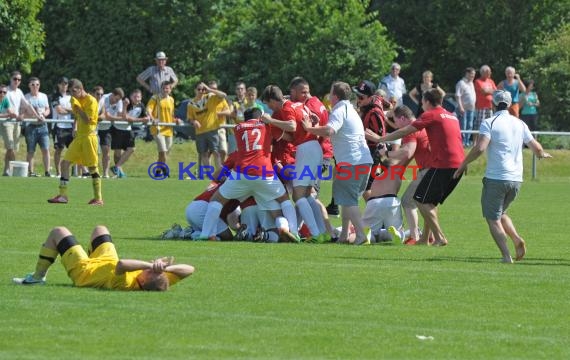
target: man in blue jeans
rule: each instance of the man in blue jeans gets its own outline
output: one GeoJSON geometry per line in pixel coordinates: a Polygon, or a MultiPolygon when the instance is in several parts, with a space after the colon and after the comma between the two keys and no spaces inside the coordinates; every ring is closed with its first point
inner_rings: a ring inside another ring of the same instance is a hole
{"type": "MultiPolygon", "coordinates": [[[[457,103],[457,115],[460,120],[461,130],[472,130],[475,113],[475,107],[476,95],[474,87],[475,69],[471,67],[466,68],[464,77],[457,82],[455,95],[457,103]]],[[[463,133],[462,136],[463,146],[467,147],[471,145],[470,140],[471,134],[467,133],[463,133]]]]}

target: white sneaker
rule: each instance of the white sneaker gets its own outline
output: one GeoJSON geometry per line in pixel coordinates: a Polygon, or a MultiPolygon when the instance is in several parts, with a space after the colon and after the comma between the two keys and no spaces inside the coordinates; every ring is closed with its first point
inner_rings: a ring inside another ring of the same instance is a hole
{"type": "Polygon", "coordinates": [[[181,238],[183,231],[182,227],[178,224],[173,224],[171,228],[168,230],[164,231],[161,235],[161,239],[166,240],[177,239],[181,238]]]}
{"type": "Polygon", "coordinates": [[[26,277],[20,278],[14,278],[12,279],[15,284],[26,285],[35,285],[39,284],[41,285],[45,284],[46,280],[46,276],[40,279],[36,279],[34,278],[32,273],[31,273],[24,276],[26,277]]]}

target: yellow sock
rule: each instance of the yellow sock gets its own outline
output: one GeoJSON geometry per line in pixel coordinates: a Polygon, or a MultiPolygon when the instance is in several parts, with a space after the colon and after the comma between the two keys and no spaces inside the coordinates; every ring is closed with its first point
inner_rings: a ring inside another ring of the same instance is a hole
{"type": "Polygon", "coordinates": [[[45,276],[49,268],[53,263],[57,257],[58,251],[54,249],[48,248],[42,245],[39,255],[35,270],[34,277],[35,278],[39,279],[45,276]]]}
{"type": "Polygon", "coordinates": [[[102,200],[102,191],[101,193],[102,182],[100,177],[98,177],[92,179],[93,188],[94,198],[98,200],[102,200]]]}

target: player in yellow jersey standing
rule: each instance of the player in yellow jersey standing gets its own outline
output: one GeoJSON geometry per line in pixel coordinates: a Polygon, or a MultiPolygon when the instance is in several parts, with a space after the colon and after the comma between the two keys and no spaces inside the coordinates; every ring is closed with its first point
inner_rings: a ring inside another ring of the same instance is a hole
{"type": "Polygon", "coordinates": [[[68,204],[67,188],[69,180],[69,176],[70,164],[80,164],[87,166],[92,177],[94,198],[88,202],[89,205],[102,206],[103,202],[101,191],[101,180],[98,170],[98,150],[97,131],[96,131],[98,119],[98,101],[92,96],[85,91],[81,81],[77,79],[70,80],[71,96],[71,105],[75,121],[73,129],[74,137],[67,151],[61,164],[61,175],[58,195],[48,200],[49,203],[68,204]]]}

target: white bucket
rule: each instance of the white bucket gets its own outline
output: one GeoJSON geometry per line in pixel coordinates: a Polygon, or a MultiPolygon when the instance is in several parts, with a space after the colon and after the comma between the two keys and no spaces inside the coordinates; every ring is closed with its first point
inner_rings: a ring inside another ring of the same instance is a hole
{"type": "Polygon", "coordinates": [[[9,166],[9,171],[12,177],[27,177],[28,175],[28,168],[29,164],[28,162],[20,161],[10,161],[9,166]]]}

